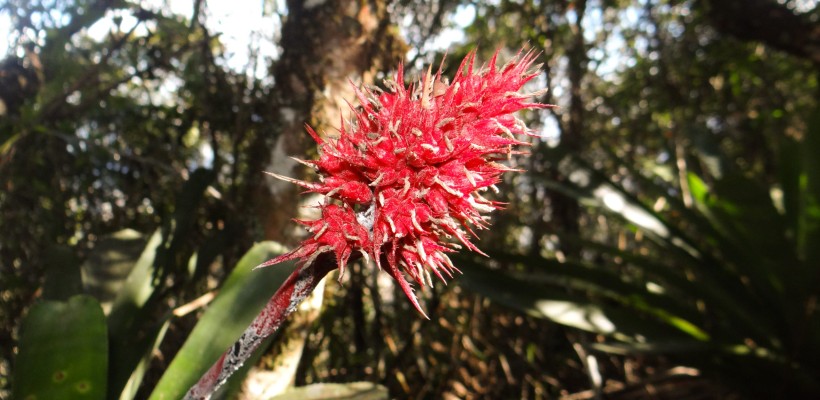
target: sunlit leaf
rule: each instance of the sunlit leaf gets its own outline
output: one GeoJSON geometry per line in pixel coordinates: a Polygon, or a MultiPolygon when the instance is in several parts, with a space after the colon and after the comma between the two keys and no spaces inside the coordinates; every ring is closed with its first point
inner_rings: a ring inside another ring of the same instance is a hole
{"type": "Polygon", "coordinates": [[[587,331],[606,335],[626,341],[658,339],[684,338],[689,335],[649,317],[643,317],[625,308],[603,304],[578,295],[571,295],[564,291],[535,283],[525,277],[515,278],[503,271],[486,268],[465,258],[459,258],[459,266],[465,273],[459,277],[459,285],[487,297],[496,302],[536,317],[548,319],[561,324],[587,331]]]}
{"type": "MultiPolygon", "coordinates": [[[[285,252],[281,245],[271,242],[263,242],[256,245],[244,255],[226,281],[215,300],[211,303],[166,371],[151,395],[151,399],[180,399],[187,391],[219,357],[237,339],[293,270],[293,264],[279,265],[253,271],[254,266],[285,252]]],[[[240,379],[243,377],[236,374],[231,379],[240,379]]]]}

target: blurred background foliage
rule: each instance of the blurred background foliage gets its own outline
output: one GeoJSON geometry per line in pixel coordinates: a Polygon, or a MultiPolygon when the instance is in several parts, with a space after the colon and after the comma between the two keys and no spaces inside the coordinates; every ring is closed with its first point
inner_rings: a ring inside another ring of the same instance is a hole
{"type": "Polygon", "coordinates": [[[36,394],[43,398],[177,398],[236,337],[292,268],[284,265],[250,273],[249,268],[283,249],[299,240],[301,232],[288,220],[299,213],[297,191],[264,178],[263,169],[294,176],[306,173],[285,156],[310,157],[316,153],[302,128],[306,122],[332,133],[352,82],[376,85],[402,59],[410,65],[410,78],[446,53],[448,75],[468,50],[477,49],[482,59],[501,47],[503,59],[523,47],[541,52],[543,71],[531,89],[549,89],[539,100],[561,107],[523,116],[535,131],[530,155],[509,161],[527,172],[509,177],[498,199],[510,203],[493,217],[493,229],[480,232],[480,246],[491,258],[458,257],[464,276],[422,293],[430,321],[419,319],[389,280],[369,266],[356,264],[340,284],[332,280],[228,387],[221,397],[271,398],[290,385],[359,382],[339,389],[366,398],[640,398],[820,398],[820,320],[816,308],[820,285],[820,115],[817,102],[820,59],[820,9],[814,0],[474,0],[264,1],[254,5],[255,29],[241,41],[232,40],[216,2],[189,0],[143,2],[119,0],[0,0],[0,26],[10,30],[0,69],[0,398],[36,394]]]}

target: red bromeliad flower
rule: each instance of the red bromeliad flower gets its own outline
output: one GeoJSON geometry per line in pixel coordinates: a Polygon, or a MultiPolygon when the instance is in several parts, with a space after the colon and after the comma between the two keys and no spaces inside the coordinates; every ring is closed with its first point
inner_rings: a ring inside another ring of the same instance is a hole
{"type": "Polygon", "coordinates": [[[326,196],[319,219],[312,221],[299,220],[311,234],[297,249],[259,265],[266,266],[293,259],[309,264],[325,253],[333,253],[342,275],[352,255],[372,259],[397,281],[416,309],[424,314],[410,286],[400,271],[404,272],[420,285],[432,285],[431,273],[443,281],[457,270],[446,254],[462,246],[446,239],[454,237],[468,249],[482,253],[470,240],[474,228],[487,228],[487,218],[483,214],[499,208],[501,204],[484,198],[480,193],[499,183],[501,173],[513,170],[497,162],[513,153],[512,146],[526,144],[516,139],[513,134],[530,134],[525,124],[513,115],[519,110],[550,107],[527,101],[533,95],[519,93],[523,85],[538,74],[530,70],[535,57],[532,53],[520,55],[499,69],[494,55],[486,67],[474,71],[475,54],[471,53],[463,60],[458,73],[449,85],[442,81],[441,70],[433,77],[429,70],[419,86],[404,87],[401,65],[393,81],[387,81],[388,93],[377,90],[356,91],[361,106],[353,109],[352,122],[342,124],[338,138],[325,140],[309,127],[308,131],[319,145],[319,160],[299,161],[315,169],[320,182],[307,182],[270,174],[326,196]]]}
{"type": "Polygon", "coordinates": [[[485,199],[480,193],[500,182],[501,173],[512,170],[498,163],[513,153],[512,147],[526,143],[516,140],[513,134],[530,134],[523,122],[513,116],[518,110],[551,107],[526,101],[535,94],[519,94],[523,85],[538,74],[530,70],[535,56],[527,52],[498,70],[495,55],[487,67],[474,71],[474,53],[466,57],[451,84],[443,83],[440,70],[434,77],[428,72],[419,86],[405,88],[401,66],[393,81],[387,82],[389,92],[369,90],[356,92],[361,104],[350,123],[342,125],[338,139],[323,140],[308,126],[308,131],[319,144],[319,160],[299,161],[317,170],[319,183],[301,181],[273,174],[277,178],[296,183],[311,192],[323,194],[327,202],[319,206],[322,217],[313,221],[300,221],[312,235],[293,251],[263,263],[260,267],[298,258],[301,264],[282,285],[251,324],[186,394],[184,399],[208,399],[280,325],[326,274],[336,266],[344,273],[347,262],[358,255],[372,259],[398,282],[416,309],[424,314],[401,270],[421,285],[432,284],[431,272],[443,281],[457,269],[446,255],[461,246],[447,239],[454,238],[473,251],[480,252],[470,241],[473,228],[487,228],[486,213],[500,207],[500,203],[485,199]]]}

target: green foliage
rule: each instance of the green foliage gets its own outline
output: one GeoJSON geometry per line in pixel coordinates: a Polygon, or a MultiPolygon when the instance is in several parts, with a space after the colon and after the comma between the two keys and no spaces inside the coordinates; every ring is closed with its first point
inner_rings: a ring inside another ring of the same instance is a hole
{"type": "MultiPolygon", "coordinates": [[[[256,266],[286,251],[282,246],[272,242],[261,242],[248,251],[225,282],[218,296],[203,315],[181,349],[177,354],[152,393],[151,399],[180,399],[185,393],[235,341],[264,307],[275,292],[293,271],[292,265],[281,265],[260,270],[252,270],[256,266]]],[[[234,375],[231,379],[241,381],[246,371],[234,375]]],[[[250,362],[242,368],[246,369],[254,363],[250,362]]]]}
{"type": "Polygon", "coordinates": [[[37,304],[30,310],[21,328],[20,350],[14,375],[14,397],[18,399],[105,399],[108,358],[105,317],[97,301],[89,296],[81,295],[70,298],[67,302],[48,301],[37,304]]]}
{"type": "Polygon", "coordinates": [[[111,365],[108,372],[110,381],[108,398],[122,398],[119,394],[126,385],[133,392],[136,388],[134,383],[141,380],[144,368],[140,366],[146,362],[145,357],[149,356],[167,327],[168,315],[152,322],[150,309],[145,306],[157,286],[152,285],[158,247],[162,245],[163,236],[157,231],[148,241],[145,249],[136,261],[120,290],[113,304],[107,320],[110,341],[111,365]],[[133,332],[141,332],[135,336],[133,332]]]}
{"type": "MultiPolygon", "coordinates": [[[[813,307],[820,281],[820,171],[816,65],[755,41],[743,41],[719,32],[703,10],[708,1],[673,0],[535,1],[396,0],[370,3],[388,7],[417,52],[407,60],[418,67],[436,34],[454,28],[460,12],[475,11],[475,20],[465,24],[465,46],[447,49],[450,62],[476,47],[484,60],[499,46],[540,50],[545,72],[533,83],[550,90],[539,99],[562,107],[520,116],[550,139],[534,139],[531,158],[511,161],[529,172],[502,187],[508,209],[493,216],[493,230],[483,231],[483,248],[497,247],[490,260],[459,259],[460,283],[426,291],[431,321],[420,323],[379,279],[379,272],[356,264],[340,285],[328,285],[330,296],[310,334],[296,383],[366,380],[383,382],[393,397],[441,397],[550,398],[590,389],[589,371],[577,349],[582,344],[617,356],[597,358],[605,383],[641,391],[660,372],[682,363],[748,396],[817,396],[818,322],[813,307]],[[573,134],[583,144],[570,156],[550,146],[573,134]],[[583,205],[580,214],[560,205],[561,196],[583,205]],[[508,310],[462,290],[461,286],[483,294],[508,310]],[[563,233],[574,220],[577,230],[563,233]]],[[[0,96],[7,110],[0,115],[0,397],[26,387],[49,391],[48,375],[31,375],[31,363],[75,353],[74,341],[31,346],[40,325],[67,332],[80,325],[75,318],[97,308],[83,293],[97,297],[106,313],[103,339],[108,367],[93,370],[104,398],[148,398],[157,382],[175,396],[229,344],[229,338],[276,283],[281,269],[249,273],[242,255],[260,237],[259,208],[288,206],[268,203],[255,194],[283,116],[290,115],[289,91],[273,80],[227,67],[230,53],[194,0],[193,19],[138,1],[0,0],[0,14],[14,24],[9,55],[0,62],[0,96]],[[197,325],[198,315],[178,316],[170,311],[216,289],[222,290],[197,325]],[[48,322],[37,316],[62,306],[67,315],[48,322]],[[237,317],[231,327],[216,323],[226,314],[237,317]],[[240,314],[232,307],[248,301],[240,314]]],[[[285,68],[301,53],[284,51],[277,59],[254,59],[256,71],[285,68]]],[[[366,58],[386,44],[364,41],[366,58]]],[[[329,93],[314,82],[303,82],[314,95],[329,93]]],[[[758,0],[798,8],[807,2],[758,0]]],[[[774,25],[761,20],[761,33],[774,25]]]]}
{"type": "MultiPolygon", "coordinates": [[[[14,394],[19,399],[50,398],[80,399],[107,398],[132,399],[136,397],[151,356],[163,339],[173,315],[170,311],[157,320],[143,311],[146,301],[160,288],[151,284],[151,271],[157,260],[156,256],[162,235],[155,233],[132,269],[107,320],[96,298],[85,295],[74,296],[65,303],[49,301],[37,304],[29,311],[21,329],[20,351],[15,369],[14,394]]],[[[255,266],[284,252],[283,246],[271,242],[264,242],[256,245],[241,259],[208,309],[153,391],[152,398],[181,398],[187,390],[237,338],[290,273],[292,268],[270,268],[254,271],[255,266]]],[[[247,371],[246,367],[234,376],[241,381],[247,371]]]]}
{"type": "MultiPolygon", "coordinates": [[[[736,390],[755,397],[813,398],[820,395],[820,335],[820,317],[812,303],[818,297],[817,220],[816,188],[809,182],[816,178],[815,155],[820,153],[816,140],[820,135],[820,126],[815,115],[801,146],[791,139],[782,138],[781,182],[769,187],[730,167],[731,163],[721,160],[726,167],[720,177],[711,176],[709,183],[692,171],[687,176],[693,204],[688,206],[674,196],[662,195],[668,205],[661,210],[644,200],[579,159],[567,159],[562,165],[572,172],[572,183],[553,184],[589,206],[598,207],[649,237],[653,244],[631,251],[598,242],[583,242],[585,260],[563,262],[532,256],[493,253],[493,258],[514,266],[518,274],[471,264],[461,281],[466,286],[501,303],[558,323],[607,336],[610,341],[590,345],[593,349],[619,354],[664,354],[699,370],[736,390]]],[[[645,193],[670,193],[672,189],[635,174],[645,193]]]]}
{"type": "MultiPolygon", "coordinates": [[[[235,211],[251,208],[251,176],[257,178],[261,169],[246,151],[260,131],[273,138],[267,115],[256,114],[270,101],[260,80],[220,65],[221,45],[201,24],[170,12],[167,8],[125,1],[0,1],[0,13],[14,24],[10,52],[1,63],[0,116],[0,222],[3,228],[0,250],[0,343],[0,370],[15,370],[16,331],[28,307],[42,293],[43,298],[64,300],[80,292],[99,296],[105,310],[112,309],[108,324],[111,341],[109,398],[114,398],[126,384],[135,393],[152,357],[150,350],[161,343],[169,326],[168,304],[183,304],[217,285],[258,235],[254,215],[235,211]],[[148,247],[133,272],[130,252],[142,239],[116,244],[112,234],[127,228],[144,233],[158,232],[159,246],[148,247]],[[129,282],[121,287],[120,275],[130,273],[129,282]],[[113,242],[114,249],[103,254],[102,249],[113,242]],[[120,299],[110,298],[117,291],[120,299]]],[[[5,373],[0,373],[0,398],[10,385],[5,373]]]]}

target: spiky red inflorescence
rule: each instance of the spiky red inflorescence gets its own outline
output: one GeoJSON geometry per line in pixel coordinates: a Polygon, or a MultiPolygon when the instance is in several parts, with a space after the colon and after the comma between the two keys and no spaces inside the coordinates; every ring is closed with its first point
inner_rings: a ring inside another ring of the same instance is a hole
{"type": "Polygon", "coordinates": [[[321,207],[321,217],[313,221],[299,221],[312,234],[298,248],[261,265],[266,266],[293,259],[310,264],[322,253],[333,252],[342,275],[351,256],[361,254],[367,259],[371,258],[397,281],[416,309],[424,314],[410,286],[400,271],[404,272],[420,285],[432,285],[431,272],[443,281],[457,270],[446,254],[461,246],[445,239],[454,237],[466,247],[480,253],[468,236],[473,234],[471,227],[486,228],[486,218],[481,214],[499,208],[500,204],[486,199],[480,193],[500,182],[500,174],[511,169],[497,162],[509,158],[513,146],[527,144],[514,138],[513,134],[530,134],[525,124],[513,115],[519,110],[550,107],[527,101],[532,95],[519,93],[523,85],[538,74],[530,70],[535,57],[532,53],[520,54],[502,68],[496,68],[496,55],[485,68],[474,70],[475,53],[471,53],[462,62],[457,74],[449,85],[443,82],[440,71],[433,77],[429,70],[419,86],[404,87],[401,65],[393,81],[386,82],[388,90],[355,90],[361,107],[354,108],[352,121],[341,126],[339,138],[323,140],[308,126],[307,130],[319,144],[319,160],[301,161],[317,170],[321,182],[313,183],[270,174],[304,187],[308,191],[325,195],[328,200],[321,207]]]}

